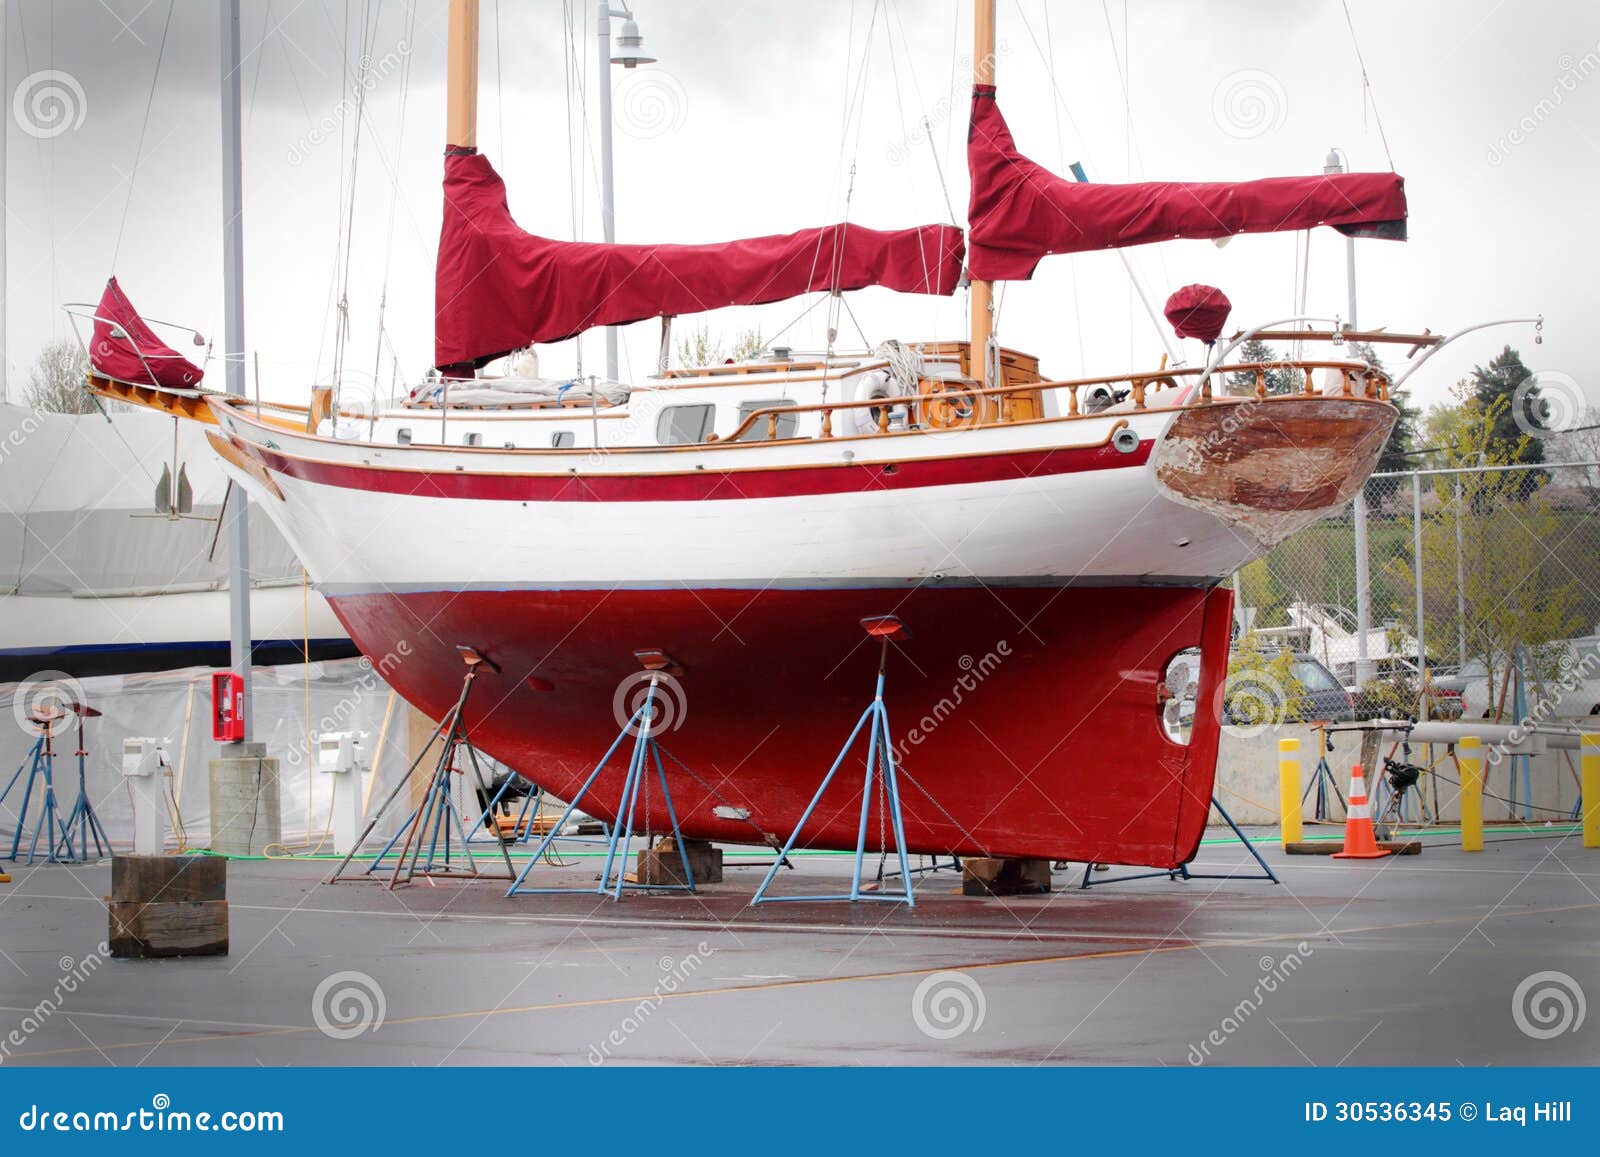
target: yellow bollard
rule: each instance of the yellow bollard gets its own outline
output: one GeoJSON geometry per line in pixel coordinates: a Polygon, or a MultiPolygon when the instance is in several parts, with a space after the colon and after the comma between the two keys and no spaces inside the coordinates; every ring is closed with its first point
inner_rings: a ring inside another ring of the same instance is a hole
{"type": "Polygon", "coordinates": [[[1303,837],[1301,807],[1301,781],[1299,756],[1300,740],[1295,738],[1279,739],[1280,815],[1281,840],[1284,845],[1300,842],[1303,837]]]}
{"type": "Polygon", "coordinates": [[[1483,850],[1483,808],[1484,768],[1481,739],[1477,737],[1463,737],[1459,744],[1461,775],[1460,807],[1461,815],[1461,844],[1463,852],[1478,852],[1483,850]]]}
{"type": "Polygon", "coordinates": [[[1583,847],[1588,848],[1600,848],[1600,732],[1585,732],[1581,739],[1581,781],[1583,829],[1583,847]]]}

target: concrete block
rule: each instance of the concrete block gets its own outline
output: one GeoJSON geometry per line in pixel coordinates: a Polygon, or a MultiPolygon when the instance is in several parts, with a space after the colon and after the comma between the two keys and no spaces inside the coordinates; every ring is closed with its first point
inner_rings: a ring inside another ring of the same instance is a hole
{"type": "Polygon", "coordinates": [[[975,857],[963,857],[963,894],[970,896],[1003,896],[1048,893],[1051,889],[1050,861],[1042,859],[1022,859],[975,857]]]}
{"type": "Polygon", "coordinates": [[[259,855],[267,846],[281,842],[281,813],[278,760],[266,757],[266,744],[257,743],[223,744],[220,757],[209,762],[211,850],[225,855],[259,855]]]}

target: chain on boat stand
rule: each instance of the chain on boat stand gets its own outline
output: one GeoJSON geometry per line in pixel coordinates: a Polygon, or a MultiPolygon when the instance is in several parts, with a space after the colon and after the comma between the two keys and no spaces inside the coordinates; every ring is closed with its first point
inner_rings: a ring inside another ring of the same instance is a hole
{"type": "Polygon", "coordinates": [[[1096,866],[1093,862],[1086,864],[1080,888],[1166,876],[1170,879],[1264,879],[1275,884],[1282,882],[1213,794],[1210,803],[1260,867],[1261,875],[1241,876],[1236,873],[1207,873],[1191,872],[1186,863],[1170,868],[1092,880],[1091,874],[1096,866]]]}
{"type": "Polygon", "coordinates": [[[869,637],[879,638],[881,646],[874,698],[858,721],[780,853],[751,900],[751,904],[784,901],[880,901],[915,905],[911,870],[907,854],[894,753],[884,695],[888,650],[891,640],[910,638],[910,632],[895,615],[868,617],[859,621],[869,637]],[[767,889],[801,836],[804,827],[846,759],[863,727],[869,727],[869,742],[850,892],[838,894],[791,896],[767,896],[767,889]],[[862,892],[862,878],[874,784],[879,785],[883,799],[880,805],[880,848],[887,852],[887,839],[882,827],[886,818],[892,825],[903,891],[897,892],[862,892]]]}
{"type": "Polygon", "coordinates": [[[620,899],[624,886],[643,891],[696,891],[694,876],[666,779],[656,734],[667,717],[660,703],[660,685],[663,678],[674,679],[684,672],[663,650],[652,648],[633,652],[647,676],[647,689],[642,700],[560,817],[543,838],[531,858],[507,891],[507,897],[521,894],[610,893],[613,899],[620,899]],[[566,823],[630,734],[634,742],[618,803],[617,814],[610,828],[604,865],[596,888],[524,887],[525,878],[563,830],[566,823]],[[645,794],[645,824],[641,833],[648,840],[653,831],[647,776],[653,765],[683,873],[682,883],[650,883],[627,880],[627,861],[631,853],[639,796],[645,794]]]}
{"type": "Polygon", "coordinates": [[[39,813],[27,854],[27,864],[32,865],[37,857],[41,836],[45,841],[45,855],[48,862],[62,862],[70,857],[71,848],[66,825],[61,818],[53,780],[54,736],[59,725],[67,716],[67,712],[53,705],[46,705],[29,712],[28,719],[38,730],[38,737],[0,796],[2,802],[10,793],[26,769],[27,773],[21,804],[17,812],[16,826],[8,860],[18,861],[36,786],[40,787],[39,813]],[[67,856],[59,854],[64,847],[67,856]]]}
{"type": "MultiPolygon", "coordinates": [[[[435,740],[444,739],[425,797],[363,872],[364,876],[387,870],[391,873],[387,886],[391,889],[418,876],[438,878],[484,878],[467,843],[467,828],[453,800],[451,776],[465,774],[456,765],[459,751],[464,749],[475,779],[479,799],[488,798],[487,787],[465,724],[464,710],[480,667],[498,674],[499,668],[472,647],[460,645],[456,648],[466,667],[459,699],[434,730],[429,739],[327,882],[337,882],[422,762],[435,740]],[[385,861],[398,842],[400,849],[393,865],[385,866],[385,861]],[[458,842],[460,856],[453,851],[458,842]]],[[[516,873],[507,848],[501,846],[508,879],[516,873]]]]}

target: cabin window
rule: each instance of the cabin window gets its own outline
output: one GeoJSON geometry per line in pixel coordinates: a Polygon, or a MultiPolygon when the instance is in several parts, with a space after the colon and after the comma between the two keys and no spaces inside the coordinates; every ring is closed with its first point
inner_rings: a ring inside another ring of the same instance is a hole
{"type": "Polygon", "coordinates": [[[463,446],[476,447],[482,445],[482,434],[478,432],[469,432],[463,435],[463,446]]]}
{"type": "Polygon", "coordinates": [[[551,434],[550,444],[553,449],[572,448],[575,444],[575,433],[571,431],[557,431],[551,434]]]}
{"type": "MultiPolygon", "coordinates": [[[[785,399],[770,399],[772,400],[744,402],[739,405],[739,420],[741,424],[752,414],[761,410],[792,405],[792,401],[785,399]]],[[[777,420],[776,438],[781,439],[794,438],[798,425],[798,415],[793,413],[776,414],[777,420]]],[[[738,441],[767,441],[771,415],[763,415],[740,437],[738,441]]]]}
{"type": "Polygon", "coordinates": [[[659,416],[657,426],[657,442],[662,445],[685,445],[703,442],[711,429],[714,409],[712,404],[686,404],[666,407],[659,416]]]}
{"type": "Polygon", "coordinates": [[[410,445],[412,442],[412,430],[408,427],[401,427],[396,432],[396,440],[398,445],[410,445]]]}

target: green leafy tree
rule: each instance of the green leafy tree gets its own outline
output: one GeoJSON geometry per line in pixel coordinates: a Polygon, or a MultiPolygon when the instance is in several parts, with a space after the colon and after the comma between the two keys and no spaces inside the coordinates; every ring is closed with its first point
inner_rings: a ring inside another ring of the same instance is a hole
{"type": "MultiPolygon", "coordinates": [[[[1391,472],[1417,468],[1412,452],[1416,447],[1418,428],[1419,411],[1409,404],[1408,391],[1391,391],[1390,399],[1398,410],[1398,418],[1385,445],[1376,468],[1377,472],[1391,472]]],[[[1350,344],[1350,353],[1373,369],[1389,377],[1388,370],[1371,343],[1350,344]]]]}
{"type": "MultiPolygon", "coordinates": [[[[1532,375],[1517,352],[1508,345],[1485,366],[1475,367],[1472,377],[1473,394],[1481,413],[1495,415],[1486,447],[1498,457],[1508,462],[1537,464],[1545,461],[1543,441],[1527,437],[1527,432],[1540,426],[1543,412],[1536,383],[1518,398],[1517,392],[1532,375]]],[[[1549,475],[1541,475],[1541,481],[1549,475]]]]}
{"type": "MultiPolygon", "coordinates": [[[[1267,342],[1254,338],[1244,342],[1235,353],[1237,363],[1249,365],[1265,365],[1265,384],[1267,394],[1282,394],[1290,392],[1298,386],[1301,379],[1299,371],[1287,364],[1284,358],[1267,342]]],[[[1252,395],[1256,392],[1257,370],[1238,370],[1228,376],[1229,393],[1236,395],[1252,395]]]]}

